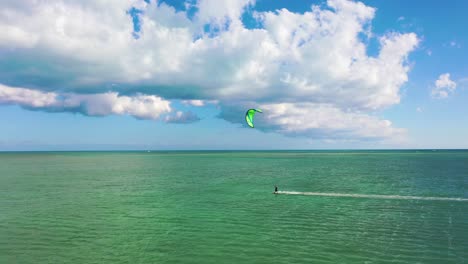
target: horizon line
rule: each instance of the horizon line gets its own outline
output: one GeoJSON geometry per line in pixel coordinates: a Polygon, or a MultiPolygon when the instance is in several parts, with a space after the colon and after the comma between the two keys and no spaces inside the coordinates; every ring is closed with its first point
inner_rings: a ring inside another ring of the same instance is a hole
{"type": "Polygon", "coordinates": [[[468,148],[383,148],[379,149],[351,148],[322,149],[317,148],[318,149],[117,149],[113,150],[107,149],[75,149],[53,150],[0,150],[0,153],[15,152],[193,152],[202,151],[225,152],[244,152],[267,151],[333,151],[468,151],[468,148]]]}

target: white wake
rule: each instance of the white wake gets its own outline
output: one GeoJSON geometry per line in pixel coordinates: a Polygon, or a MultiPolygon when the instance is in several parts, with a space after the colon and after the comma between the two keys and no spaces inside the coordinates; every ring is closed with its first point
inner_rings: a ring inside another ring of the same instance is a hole
{"type": "Polygon", "coordinates": [[[357,194],[335,193],[310,192],[306,192],[284,191],[278,191],[277,194],[294,195],[318,196],[339,197],[365,198],[380,199],[389,199],[412,200],[418,200],[441,201],[455,201],[468,202],[468,198],[464,198],[442,197],[435,197],[413,196],[387,195],[357,194]]]}

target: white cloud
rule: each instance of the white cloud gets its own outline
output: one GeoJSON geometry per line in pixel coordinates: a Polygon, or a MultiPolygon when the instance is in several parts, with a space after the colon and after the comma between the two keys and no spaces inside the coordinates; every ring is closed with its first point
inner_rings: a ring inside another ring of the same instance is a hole
{"type": "Polygon", "coordinates": [[[269,125],[278,126],[278,130],[286,134],[319,134],[323,137],[328,138],[359,138],[370,139],[397,138],[405,135],[405,130],[392,127],[392,123],[388,120],[381,120],[376,117],[365,114],[353,112],[346,112],[331,105],[319,104],[296,104],[285,103],[281,104],[276,104],[262,105],[262,110],[264,108],[269,125]]]}
{"type": "Polygon", "coordinates": [[[190,111],[188,112],[177,111],[175,114],[166,116],[164,120],[167,123],[169,123],[184,124],[196,122],[200,120],[200,119],[198,116],[191,112],[190,111]]]}
{"type": "Polygon", "coordinates": [[[10,87],[0,84],[0,104],[17,104],[23,106],[34,108],[48,107],[55,104],[57,95],[55,93],[45,92],[27,89],[14,87],[10,87]]]}
{"type": "Polygon", "coordinates": [[[417,112],[422,113],[423,112],[423,108],[419,107],[417,107],[416,110],[417,112]]]}
{"type": "MultiPolygon", "coordinates": [[[[275,131],[285,135],[292,136],[296,135],[307,136],[317,139],[328,139],[332,140],[353,139],[376,140],[391,139],[395,141],[400,141],[405,139],[407,133],[405,129],[397,128],[393,127],[391,121],[381,119],[375,116],[364,113],[351,111],[346,111],[329,104],[301,103],[276,103],[274,104],[264,104],[257,106],[264,112],[255,116],[256,127],[269,131],[275,131]]],[[[237,116],[231,114],[232,110],[221,113],[222,117],[233,122],[241,122],[237,116]]]]}
{"type": "Polygon", "coordinates": [[[435,81],[435,86],[432,90],[431,94],[433,98],[436,98],[441,99],[446,98],[455,91],[457,86],[456,82],[455,82],[450,79],[450,74],[448,73],[444,73],[446,74],[441,74],[438,79],[438,80],[435,81]]]}
{"type": "Polygon", "coordinates": [[[255,0],[225,0],[221,1],[217,0],[198,0],[197,5],[198,10],[197,17],[201,23],[205,24],[209,23],[213,25],[222,27],[227,23],[232,23],[237,26],[241,23],[240,21],[240,17],[244,10],[249,6],[255,4],[255,0]]]}
{"type": "MultiPolygon", "coordinates": [[[[376,10],[359,2],[343,0],[327,0],[327,7],[313,6],[305,13],[296,13],[283,9],[272,12],[255,12],[261,28],[249,29],[242,24],[240,17],[256,1],[250,0],[234,1],[200,0],[194,5],[198,10],[191,19],[185,11],[179,11],[163,3],[147,4],[143,1],[76,1],[60,0],[43,1],[11,0],[2,2],[0,14],[0,55],[0,80],[8,80],[8,85],[26,87],[32,93],[36,92],[45,97],[60,93],[78,98],[84,92],[106,97],[97,99],[104,105],[104,110],[96,106],[86,108],[87,113],[123,113],[147,117],[144,111],[132,112],[146,96],[167,100],[177,99],[186,100],[188,104],[199,106],[215,99],[226,115],[230,104],[245,105],[247,101],[257,105],[286,105],[295,111],[302,107],[306,109],[311,105],[327,106],[328,111],[313,112],[328,118],[331,112],[342,116],[367,119],[369,134],[377,134],[369,123],[376,122],[376,127],[382,127],[382,121],[369,114],[400,102],[400,88],[409,79],[407,57],[420,41],[414,33],[402,34],[395,32],[380,36],[380,52],[374,57],[366,54],[366,44],[359,35],[370,33],[370,25],[376,10]],[[132,37],[133,28],[132,19],[127,12],[132,6],[140,9],[141,29],[138,40],[132,37]],[[141,97],[122,97],[119,93],[137,94],[141,97]],[[15,70],[10,65],[27,65],[15,70]],[[117,111],[111,106],[123,104],[127,107],[116,107],[117,111]],[[207,22],[212,31],[205,32],[207,22]]],[[[349,132],[342,135],[367,138],[366,133],[346,122],[349,132]]],[[[377,137],[398,135],[387,128],[377,137]]],[[[272,122],[273,128],[283,131],[284,127],[272,122]]],[[[323,129],[334,130],[322,122],[323,129]]],[[[78,100],[93,101],[85,96],[78,100]]],[[[13,102],[22,105],[21,100],[17,99],[13,102]]],[[[290,121],[298,117],[291,115],[290,121]]]]}
{"type": "Polygon", "coordinates": [[[170,102],[156,96],[138,95],[133,97],[125,96],[119,96],[116,92],[111,92],[99,94],[76,94],[70,93],[60,94],[53,92],[46,92],[16,87],[10,87],[0,84],[0,104],[16,104],[29,109],[39,109],[54,112],[61,112],[65,111],[80,112],[86,115],[95,116],[102,116],[114,114],[121,115],[130,115],[140,119],[158,119],[161,115],[171,112],[170,102]]]}

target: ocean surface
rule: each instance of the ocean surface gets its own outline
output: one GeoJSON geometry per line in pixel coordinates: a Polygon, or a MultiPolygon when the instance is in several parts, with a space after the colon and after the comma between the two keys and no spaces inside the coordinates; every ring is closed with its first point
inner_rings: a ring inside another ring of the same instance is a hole
{"type": "Polygon", "coordinates": [[[362,151],[168,152],[48,152],[0,153],[0,263],[287,263],[468,263],[468,151],[408,151],[362,151]],[[283,193],[272,194],[275,183],[283,193]]]}

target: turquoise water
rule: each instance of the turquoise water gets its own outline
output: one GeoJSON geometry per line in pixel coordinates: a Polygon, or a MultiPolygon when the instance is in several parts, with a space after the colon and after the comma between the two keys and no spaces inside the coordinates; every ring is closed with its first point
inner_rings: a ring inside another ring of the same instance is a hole
{"type": "Polygon", "coordinates": [[[411,200],[378,198],[293,195],[272,195],[273,187],[277,183],[281,191],[368,195],[468,198],[468,151],[291,151],[285,152],[70,152],[0,153],[0,263],[468,263],[468,201],[411,200]]]}

